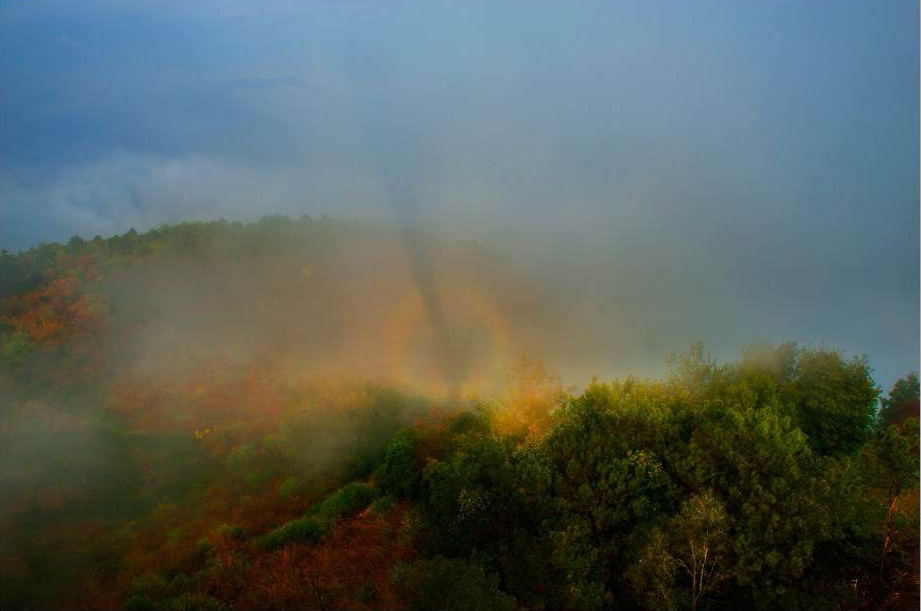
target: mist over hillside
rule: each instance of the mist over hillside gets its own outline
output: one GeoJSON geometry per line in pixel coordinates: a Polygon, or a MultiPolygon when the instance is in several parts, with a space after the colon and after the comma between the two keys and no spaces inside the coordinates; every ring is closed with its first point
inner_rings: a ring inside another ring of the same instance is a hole
{"type": "Polygon", "coordinates": [[[215,611],[270,609],[582,611],[898,611],[920,607],[919,426],[919,6],[917,0],[681,3],[628,2],[195,0],[0,0],[0,610],[215,611]]]}
{"type": "Polygon", "coordinates": [[[917,454],[918,377],[900,379],[882,403],[867,360],[826,347],[760,344],[747,348],[737,362],[719,363],[698,344],[666,361],[668,375],[660,380],[631,376],[605,383],[594,378],[592,349],[612,340],[600,320],[579,316],[579,291],[568,290],[478,243],[453,242],[413,229],[332,220],[275,216],[252,223],[189,223],[89,240],[80,237],[0,257],[0,534],[3,607],[139,609],[312,608],[439,608],[456,598],[463,608],[607,608],[620,597],[637,608],[695,604],[699,598],[727,607],[822,600],[829,588],[842,609],[859,600],[896,605],[910,599],[917,502],[917,454]],[[652,559],[684,563],[685,534],[715,547],[710,591],[674,572],[649,572],[652,559]],[[875,576],[867,558],[881,536],[890,570],[875,576]],[[864,585],[854,598],[843,584],[851,574],[864,585]],[[581,394],[558,371],[583,376],[581,394]],[[729,548],[721,538],[752,541],[750,548],[729,548]],[[778,556],[768,573],[751,567],[778,556]]]}
{"type": "MultiPolygon", "coordinates": [[[[6,286],[14,289],[34,276],[44,279],[48,273],[79,283],[71,297],[77,300],[94,300],[105,323],[100,329],[100,350],[123,372],[140,375],[174,375],[179,371],[215,362],[239,367],[265,358],[283,365],[297,375],[366,379],[443,394],[495,390],[503,374],[522,353],[545,353],[553,344],[554,300],[510,262],[477,245],[443,242],[413,230],[387,230],[376,226],[305,218],[298,221],[268,217],[253,225],[218,223],[168,227],[141,235],[132,233],[106,241],[46,247],[5,261],[6,286]],[[50,256],[52,269],[41,269],[41,259],[50,256]]],[[[43,320],[27,323],[37,327],[51,322],[43,320]]],[[[84,330],[61,329],[62,336],[84,330]]]]}
{"type": "Polygon", "coordinates": [[[733,359],[746,344],[795,338],[869,356],[877,378],[885,388],[918,365],[918,88],[918,6],[896,1],[880,11],[863,2],[754,4],[745,6],[545,5],[523,2],[393,7],[360,1],[355,4],[284,2],[270,10],[249,2],[162,3],[34,2],[9,1],[3,7],[2,65],[5,85],[0,113],[3,167],[0,246],[14,252],[51,241],[149,231],[165,223],[218,220],[249,222],[270,214],[357,219],[394,228],[414,226],[449,241],[472,238],[505,255],[563,309],[551,367],[579,386],[587,375],[663,374],[662,356],[702,339],[720,359],[733,359]],[[772,33],[786,33],[779,47],[772,33]]]}

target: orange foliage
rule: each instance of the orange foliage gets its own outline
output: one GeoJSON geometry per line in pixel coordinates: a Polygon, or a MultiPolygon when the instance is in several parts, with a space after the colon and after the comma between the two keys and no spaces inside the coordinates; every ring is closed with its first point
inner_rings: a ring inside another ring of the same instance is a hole
{"type": "MultiPolygon", "coordinates": [[[[141,374],[124,373],[110,384],[109,409],[126,419],[134,430],[185,431],[192,435],[209,429],[216,433],[215,423],[229,424],[243,422],[251,432],[267,432],[276,426],[286,402],[280,391],[281,385],[272,371],[273,363],[265,360],[242,367],[214,361],[176,371],[172,370],[158,373],[145,372],[141,374]]],[[[214,442],[214,435],[199,436],[200,440],[214,442]]]]}
{"type": "Polygon", "coordinates": [[[247,576],[248,586],[234,603],[233,607],[294,609],[303,608],[368,609],[398,609],[406,606],[391,583],[390,572],[397,563],[413,560],[414,553],[406,535],[408,508],[404,505],[385,515],[364,513],[339,523],[328,538],[316,546],[292,545],[274,554],[266,554],[256,560],[247,576]]]}
{"type": "Polygon", "coordinates": [[[69,336],[83,332],[101,329],[105,322],[104,308],[94,304],[91,300],[81,289],[80,283],[75,276],[65,276],[53,280],[39,288],[27,293],[10,297],[3,304],[4,318],[18,330],[26,333],[31,340],[37,343],[57,342],[69,336]]]}
{"type": "Polygon", "coordinates": [[[498,414],[497,423],[499,430],[510,433],[524,434],[530,438],[541,438],[550,426],[552,413],[565,395],[560,378],[547,372],[540,362],[530,360],[524,354],[509,377],[509,386],[506,397],[503,403],[504,409],[498,414]]]}

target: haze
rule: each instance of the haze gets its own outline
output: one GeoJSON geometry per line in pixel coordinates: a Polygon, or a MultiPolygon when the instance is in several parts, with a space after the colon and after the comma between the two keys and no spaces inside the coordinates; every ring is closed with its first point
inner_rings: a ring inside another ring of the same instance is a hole
{"type": "Polygon", "coordinates": [[[731,358],[756,340],[828,343],[854,354],[867,353],[883,388],[919,365],[918,10],[917,2],[605,3],[277,2],[6,2],[0,7],[2,94],[0,109],[0,245],[11,252],[78,234],[88,239],[188,220],[254,220],[272,214],[327,216],[399,226],[416,226],[452,240],[476,240],[513,261],[546,297],[551,353],[534,355],[575,385],[592,376],[661,372],[664,355],[702,339],[715,357],[731,358]]]}

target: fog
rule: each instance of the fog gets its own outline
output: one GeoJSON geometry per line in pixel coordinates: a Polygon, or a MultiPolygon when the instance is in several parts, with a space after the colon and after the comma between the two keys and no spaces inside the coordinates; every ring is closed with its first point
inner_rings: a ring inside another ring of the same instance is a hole
{"type": "Polygon", "coordinates": [[[191,334],[219,337],[228,356],[252,348],[261,328],[307,319],[318,334],[343,330],[336,349],[304,348],[331,367],[347,363],[375,377],[393,366],[368,345],[384,346],[379,316],[414,291],[414,319],[427,319],[434,330],[424,364],[404,365],[416,381],[445,366],[458,374],[440,390],[451,392],[486,368],[498,380],[510,354],[532,352],[571,385],[583,385],[591,375],[659,374],[666,355],[702,339],[714,355],[727,360],[756,340],[828,343],[854,354],[867,353],[883,387],[918,366],[918,5],[894,2],[879,10],[860,3],[837,3],[834,10],[802,3],[694,6],[397,3],[195,3],[4,3],[2,10],[3,122],[0,244],[12,251],[78,234],[88,238],[190,220],[252,221],[268,213],[354,219],[392,229],[419,228],[447,243],[472,239],[505,260],[528,289],[495,291],[479,272],[456,283],[438,269],[436,253],[402,239],[389,246],[386,265],[357,247],[343,270],[355,284],[346,307],[329,310],[319,301],[285,305],[271,316],[243,296],[263,290],[239,270],[208,270],[214,285],[181,276],[164,292],[155,271],[131,281],[162,295],[153,300],[170,323],[142,343],[155,353],[191,334]],[[470,322],[494,342],[495,327],[520,325],[496,362],[459,354],[447,318],[475,308],[502,313],[502,323],[470,322]],[[247,322],[234,334],[206,313],[216,308],[247,322]],[[511,298],[528,299],[526,311],[508,305],[511,298]],[[192,324],[172,310],[197,311],[192,324]]]}
{"type": "MultiPolygon", "coordinates": [[[[224,585],[264,593],[245,565],[266,566],[267,582],[310,583],[300,574],[263,563],[260,541],[348,482],[378,481],[389,440],[407,461],[449,460],[464,430],[493,429],[530,446],[563,398],[597,378],[665,377],[667,357],[699,341],[717,361],[734,361],[751,345],[743,367],[778,367],[778,354],[764,347],[789,341],[840,349],[847,358],[865,354],[883,391],[919,365],[919,8],[911,1],[659,3],[326,0],[311,2],[120,0],[4,0],[0,5],[0,246],[3,252],[0,322],[0,607],[20,608],[189,608],[192,597],[131,606],[146,583],[211,575],[217,549],[224,563],[202,603],[224,601],[224,585]],[[419,449],[397,434],[419,434],[419,449]]],[[[870,419],[871,387],[861,408],[870,419]]]]}
{"type": "Polygon", "coordinates": [[[558,319],[553,304],[526,275],[505,260],[476,245],[442,243],[420,232],[392,230],[371,225],[306,219],[294,224],[281,221],[281,232],[237,229],[205,236],[202,244],[190,253],[166,256],[123,272],[111,288],[110,351],[119,355],[119,367],[140,376],[174,376],[219,362],[221,366],[242,368],[255,364],[261,370],[274,369],[296,380],[371,381],[437,397],[495,391],[522,353],[552,352],[546,330],[558,319]]]}

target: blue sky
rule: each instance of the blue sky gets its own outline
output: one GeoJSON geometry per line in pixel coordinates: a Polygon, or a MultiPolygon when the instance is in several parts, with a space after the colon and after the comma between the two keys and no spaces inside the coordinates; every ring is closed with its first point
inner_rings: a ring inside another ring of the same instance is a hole
{"type": "Polygon", "coordinates": [[[642,367],[699,338],[719,355],[732,358],[743,344],[760,339],[831,343],[854,353],[868,352],[884,386],[918,365],[919,219],[918,6],[916,2],[476,2],[33,2],[7,0],[0,7],[0,244],[11,251],[77,234],[90,237],[191,219],[252,219],[270,213],[312,214],[423,225],[459,238],[484,239],[521,259],[561,291],[568,291],[585,324],[586,357],[598,370],[642,367]]]}

